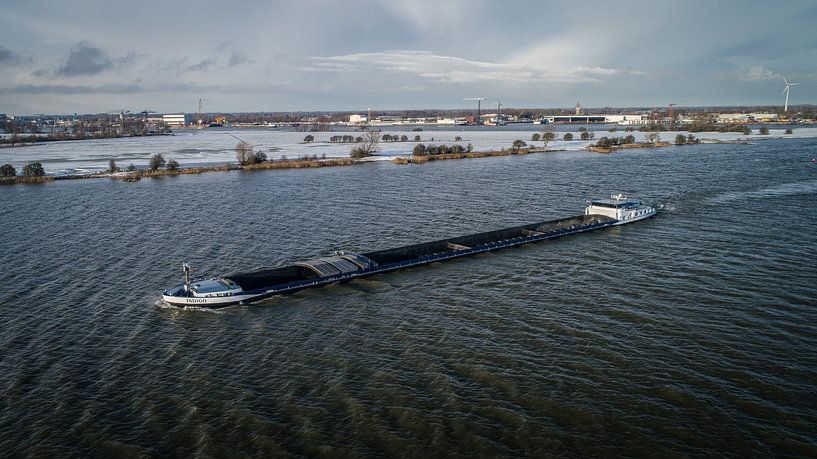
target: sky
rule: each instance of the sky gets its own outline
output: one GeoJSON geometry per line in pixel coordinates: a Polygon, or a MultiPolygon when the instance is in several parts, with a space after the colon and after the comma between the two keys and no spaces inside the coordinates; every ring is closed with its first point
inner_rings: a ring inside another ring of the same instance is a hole
{"type": "Polygon", "coordinates": [[[156,2],[152,1],[4,1],[0,11],[0,114],[100,113],[118,110],[196,113],[200,97],[205,112],[376,110],[472,108],[466,97],[486,97],[486,106],[523,107],[593,107],[662,106],[783,105],[784,78],[801,84],[791,87],[790,104],[817,104],[817,4],[814,0],[777,2],[747,0],[610,1],[350,0],[156,2]]]}

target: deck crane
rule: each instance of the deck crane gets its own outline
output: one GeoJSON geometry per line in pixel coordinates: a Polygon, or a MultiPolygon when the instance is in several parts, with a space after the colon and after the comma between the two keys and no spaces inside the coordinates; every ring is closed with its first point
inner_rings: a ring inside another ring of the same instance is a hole
{"type": "Polygon", "coordinates": [[[477,106],[477,110],[474,124],[481,124],[480,113],[481,106],[481,102],[485,100],[485,97],[468,97],[470,98],[465,98],[462,100],[469,101],[477,101],[478,105],[477,106]]]}

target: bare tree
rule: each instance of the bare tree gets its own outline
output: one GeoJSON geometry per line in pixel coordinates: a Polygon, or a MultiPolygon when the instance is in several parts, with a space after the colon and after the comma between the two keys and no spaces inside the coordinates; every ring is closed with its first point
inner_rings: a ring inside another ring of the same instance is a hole
{"type": "Polygon", "coordinates": [[[379,138],[379,134],[375,131],[367,130],[361,142],[351,149],[350,157],[357,159],[367,157],[372,155],[378,151],[377,145],[379,138]]]}
{"type": "Polygon", "coordinates": [[[257,162],[257,158],[253,150],[252,146],[248,143],[244,141],[241,141],[235,146],[236,158],[242,166],[254,164],[257,162]]]}

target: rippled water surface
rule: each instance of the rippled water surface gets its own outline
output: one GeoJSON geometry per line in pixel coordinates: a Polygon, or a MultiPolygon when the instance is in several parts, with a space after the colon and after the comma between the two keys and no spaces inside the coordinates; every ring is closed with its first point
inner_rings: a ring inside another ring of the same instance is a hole
{"type": "Polygon", "coordinates": [[[706,145],[598,155],[576,152],[438,162],[412,167],[381,163],[334,169],[220,173],[126,182],[103,179],[1,187],[0,231],[3,266],[0,281],[0,450],[5,455],[188,455],[350,456],[515,455],[524,456],[817,455],[817,169],[809,162],[817,149],[815,139],[788,139],[745,145],[706,145]],[[178,310],[159,306],[160,290],[179,281],[183,260],[209,275],[286,263],[338,249],[371,250],[579,214],[588,199],[622,191],[664,208],[653,220],[317,289],[217,312],[178,310]]]}

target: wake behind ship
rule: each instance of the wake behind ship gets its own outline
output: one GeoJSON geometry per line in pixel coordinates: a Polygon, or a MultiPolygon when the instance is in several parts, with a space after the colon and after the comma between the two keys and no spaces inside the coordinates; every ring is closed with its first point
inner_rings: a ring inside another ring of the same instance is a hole
{"type": "Polygon", "coordinates": [[[219,308],[241,303],[245,304],[258,301],[271,296],[411,267],[520,245],[632,222],[655,216],[656,209],[620,195],[614,195],[609,199],[593,200],[582,215],[407,246],[364,253],[336,252],[332,255],[297,262],[289,266],[212,278],[190,279],[190,265],[183,264],[185,281],[163,292],[163,300],[169,304],[181,307],[219,308]]]}

